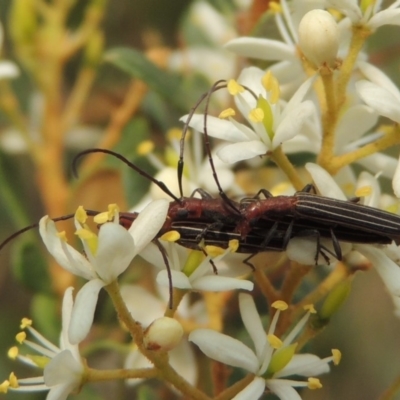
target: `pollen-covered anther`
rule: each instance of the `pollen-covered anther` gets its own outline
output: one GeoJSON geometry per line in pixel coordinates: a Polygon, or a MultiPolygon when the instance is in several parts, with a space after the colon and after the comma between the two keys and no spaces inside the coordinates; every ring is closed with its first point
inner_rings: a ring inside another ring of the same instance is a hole
{"type": "Polygon", "coordinates": [[[25,341],[26,337],[26,332],[22,331],[23,332],[19,332],[15,337],[16,341],[21,344],[25,341]]]}
{"type": "Polygon", "coordinates": [[[299,45],[306,58],[317,67],[328,66],[326,67],[334,68],[336,63],[336,58],[339,47],[339,29],[335,20],[329,12],[319,9],[315,9],[305,14],[299,25],[299,45]]]}
{"type": "Polygon", "coordinates": [[[109,213],[107,212],[103,212],[101,213],[100,213],[95,216],[94,216],[93,220],[96,224],[100,224],[101,225],[105,223],[110,221],[109,217],[109,213]]]}
{"type": "Polygon", "coordinates": [[[232,79],[231,79],[228,81],[227,88],[230,95],[234,96],[245,91],[244,87],[239,84],[236,80],[232,79]]]}
{"type": "Polygon", "coordinates": [[[25,317],[21,319],[20,329],[24,329],[29,326],[32,326],[33,321],[30,319],[25,317]]]}
{"type": "Polygon", "coordinates": [[[276,335],[270,334],[268,336],[267,334],[267,339],[272,348],[277,349],[281,348],[283,344],[282,340],[277,337],[276,335]]]}
{"type": "Polygon", "coordinates": [[[13,346],[8,350],[7,355],[10,359],[14,360],[18,357],[19,353],[19,350],[17,346],[13,346]]]}
{"type": "Polygon", "coordinates": [[[279,83],[277,79],[272,73],[269,69],[262,79],[262,83],[264,87],[269,93],[269,101],[271,104],[275,104],[279,101],[280,95],[280,88],[279,83]]]}
{"type": "Polygon", "coordinates": [[[232,253],[236,252],[238,250],[239,246],[239,241],[237,239],[233,239],[229,241],[229,248],[232,253]]]}
{"type": "Polygon", "coordinates": [[[231,108],[228,108],[224,110],[219,114],[218,118],[223,119],[227,119],[227,118],[235,116],[236,114],[235,110],[231,108]]]}
{"type": "Polygon", "coordinates": [[[274,13],[279,14],[277,13],[282,13],[282,8],[280,4],[280,3],[273,1],[272,0],[269,4],[269,10],[274,13]]]}
{"type": "Polygon", "coordinates": [[[93,232],[88,229],[84,228],[83,228],[76,230],[75,234],[81,239],[84,240],[91,240],[97,237],[93,232]]]}
{"type": "Polygon", "coordinates": [[[205,250],[208,255],[213,258],[221,255],[224,254],[225,251],[226,250],[220,247],[211,245],[207,245],[206,247],[205,245],[205,250]]]}
{"type": "Polygon", "coordinates": [[[83,206],[79,206],[76,211],[75,214],[75,219],[82,224],[85,224],[86,221],[88,216],[83,206]]]}
{"type": "Polygon", "coordinates": [[[332,349],[332,351],[333,361],[334,365],[339,365],[339,364],[341,360],[342,355],[340,351],[341,350],[336,349],[332,349]]]}
{"type": "Polygon", "coordinates": [[[137,151],[138,155],[140,155],[144,156],[148,154],[153,152],[154,148],[154,144],[152,141],[148,140],[144,141],[142,141],[137,147],[137,151]]]}
{"type": "Polygon", "coordinates": [[[370,185],[366,185],[361,187],[356,190],[355,195],[358,197],[365,197],[371,194],[372,192],[372,187],[370,185]]]}
{"type": "Polygon", "coordinates": [[[180,140],[182,135],[182,131],[180,128],[176,127],[169,129],[166,134],[169,141],[178,140],[180,140]]]}
{"type": "Polygon", "coordinates": [[[309,378],[308,379],[308,388],[312,390],[318,389],[322,388],[322,385],[319,379],[311,377],[309,378]]]}
{"type": "Polygon", "coordinates": [[[307,311],[312,314],[316,314],[317,312],[313,304],[308,304],[303,307],[303,308],[306,312],[307,311]]]}
{"type": "Polygon", "coordinates": [[[249,114],[249,117],[250,121],[257,123],[261,123],[264,119],[264,111],[260,108],[256,108],[252,110],[251,110],[249,114]]]}
{"type": "Polygon", "coordinates": [[[10,388],[10,382],[7,380],[3,381],[0,385],[0,393],[7,393],[8,391],[9,386],[10,388]]]}
{"type": "Polygon", "coordinates": [[[11,372],[9,376],[9,378],[8,380],[11,388],[17,388],[19,387],[18,380],[15,374],[13,373],[15,372],[11,372]]]}
{"type": "Polygon", "coordinates": [[[56,235],[59,239],[60,238],[62,241],[67,242],[68,240],[66,234],[66,232],[64,231],[60,231],[62,232],[57,232],[56,235]]]}
{"type": "Polygon", "coordinates": [[[169,242],[175,242],[179,240],[181,236],[179,232],[174,230],[167,232],[160,237],[161,240],[169,242]]]}
{"type": "Polygon", "coordinates": [[[287,310],[288,308],[288,304],[285,302],[281,300],[276,300],[278,301],[273,302],[271,306],[272,307],[278,310],[283,311],[287,310]]]}
{"type": "Polygon", "coordinates": [[[176,347],[179,343],[183,335],[183,330],[182,326],[176,319],[167,317],[162,317],[155,320],[146,330],[144,334],[144,345],[146,349],[154,351],[169,351],[176,347]]]}

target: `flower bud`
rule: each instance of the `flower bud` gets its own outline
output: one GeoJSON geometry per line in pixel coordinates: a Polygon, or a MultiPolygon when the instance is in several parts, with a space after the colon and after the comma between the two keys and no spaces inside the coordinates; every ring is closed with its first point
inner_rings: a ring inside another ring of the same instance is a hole
{"type": "Polygon", "coordinates": [[[325,65],[329,67],[334,67],[339,46],[339,30],[336,22],[329,12],[317,9],[309,12],[302,18],[299,27],[299,45],[306,58],[317,67],[325,65]]]}
{"type": "Polygon", "coordinates": [[[145,347],[149,350],[158,351],[169,351],[176,347],[179,343],[182,337],[183,333],[183,329],[180,323],[176,320],[172,318],[166,317],[162,317],[155,320],[146,330],[144,336],[144,343],[145,347]]]}

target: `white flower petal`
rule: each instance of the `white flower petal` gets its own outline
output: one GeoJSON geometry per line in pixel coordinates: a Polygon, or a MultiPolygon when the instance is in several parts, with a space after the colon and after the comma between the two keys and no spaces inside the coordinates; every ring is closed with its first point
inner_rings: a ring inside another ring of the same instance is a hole
{"type": "Polygon", "coordinates": [[[317,77],[317,75],[316,75],[309,78],[304,82],[302,83],[298,89],[291,97],[289,101],[286,105],[282,113],[281,117],[282,119],[286,117],[289,113],[291,113],[293,109],[297,108],[303,101],[304,97],[305,97],[312,86],[317,77]]]}
{"type": "Polygon", "coordinates": [[[216,292],[233,290],[237,289],[241,289],[250,291],[253,290],[254,284],[250,281],[237,278],[225,277],[217,275],[208,275],[195,279],[192,283],[193,289],[204,291],[214,291],[216,292]]]}
{"type": "Polygon", "coordinates": [[[57,262],[60,265],[65,269],[75,275],[77,275],[89,280],[95,277],[91,265],[87,259],[80,253],[67,243],[63,242],[58,236],[58,232],[53,221],[47,216],[45,216],[40,220],[39,227],[40,234],[47,249],[57,262]]]}
{"type": "MultiPolygon", "coordinates": [[[[192,285],[189,279],[183,272],[173,270],[171,271],[172,279],[172,283],[173,287],[181,289],[191,289],[192,285]]],[[[170,285],[167,272],[166,270],[163,270],[158,273],[156,280],[159,285],[168,286],[170,285]]]]}
{"type": "Polygon", "coordinates": [[[281,41],[263,38],[245,37],[241,37],[233,40],[225,44],[225,48],[243,57],[254,58],[264,60],[280,60],[297,61],[297,56],[294,47],[286,44],[281,41]]]}
{"type": "Polygon", "coordinates": [[[170,364],[175,371],[191,384],[194,385],[196,382],[198,376],[198,372],[197,361],[194,353],[192,347],[186,339],[184,339],[175,348],[168,352],[170,364]]]}
{"type": "Polygon", "coordinates": [[[280,379],[270,379],[266,381],[266,386],[275,394],[282,400],[301,400],[301,396],[298,393],[289,383],[284,380],[280,379]]]}
{"type": "Polygon", "coordinates": [[[93,320],[99,292],[104,285],[104,282],[99,279],[93,279],[85,284],[80,290],[77,295],[72,313],[71,320],[68,332],[69,340],[71,344],[78,344],[86,337],[91,327],[93,320]]]}
{"type": "Polygon", "coordinates": [[[140,322],[142,326],[146,328],[148,326],[157,318],[163,316],[165,309],[165,303],[147,290],[138,285],[131,285],[128,284],[121,286],[121,295],[130,313],[135,320],[140,322]],[[142,306],[146,303],[146,307],[142,306]]]}
{"type": "Polygon", "coordinates": [[[213,359],[228,365],[242,368],[250,372],[256,373],[259,367],[259,364],[256,356],[252,350],[238,340],[210,329],[196,329],[190,333],[189,340],[196,344],[204,354],[213,359]]]}
{"type": "Polygon", "coordinates": [[[68,335],[68,331],[70,324],[73,308],[73,288],[69,286],[66,290],[64,294],[62,306],[62,329],[60,337],[60,345],[61,349],[66,349],[70,351],[76,360],[80,360],[80,356],[78,346],[70,344],[68,335]]]}
{"type": "Polygon", "coordinates": [[[371,188],[371,193],[368,195],[362,198],[362,204],[372,207],[379,208],[379,202],[381,193],[379,184],[376,178],[369,173],[365,171],[361,172],[361,173],[357,182],[357,189],[364,188],[362,187],[367,187],[371,188]]]}
{"type": "Polygon", "coordinates": [[[372,17],[368,22],[368,26],[373,30],[375,30],[381,26],[386,25],[400,25],[400,10],[398,9],[387,9],[379,12],[372,17]]]}
{"type": "Polygon", "coordinates": [[[61,384],[63,385],[58,385],[50,389],[50,390],[46,397],[46,400],[63,400],[67,399],[68,395],[76,389],[78,388],[75,384],[61,384]]]}
{"type": "Polygon", "coordinates": [[[400,100],[400,92],[398,88],[394,82],[379,68],[367,62],[363,61],[357,61],[357,65],[361,72],[367,79],[369,81],[389,91],[396,97],[400,100]]]}
{"type": "Polygon", "coordinates": [[[265,331],[262,324],[252,296],[244,293],[239,293],[239,303],[240,313],[243,323],[253,342],[256,350],[257,357],[260,359],[267,340],[265,331]]]}
{"type": "Polygon", "coordinates": [[[161,253],[157,246],[153,243],[149,243],[140,253],[140,256],[149,263],[155,266],[156,268],[163,269],[165,268],[165,263],[161,253]]]}
{"type": "MultiPolygon", "coordinates": [[[[211,116],[207,116],[207,132],[209,136],[228,141],[233,142],[240,142],[248,140],[248,136],[243,132],[247,131],[239,129],[228,120],[223,119],[211,116]]],[[[194,114],[191,119],[189,125],[190,127],[199,131],[200,132],[204,132],[204,114],[194,114]]],[[[180,120],[185,122],[188,116],[186,115],[182,117],[181,116],[180,120]]],[[[248,129],[249,128],[241,124],[237,124],[248,129]]]]}
{"type": "Polygon", "coordinates": [[[380,173],[385,177],[389,179],[392,179],[396,170],[397,166],[397,159],[389,155],[381,153],[376,153],[361,159],[356,162],[363,166],[367,169],[375,174],[380,173]]]}
{"type": "Polygon", "coordinates": [[[400,102],[399,98],[395,97],[390,91],[375,84],[365,80],[357,81],[355,85],[358,93],[365,103],[375,110],[381,115],[386,117],[400,124],[400,102]]]}
{"type": "Polygon", "coordinates": [[[259,377],[255,377],[253,381],[234,397],[233,396],[232,400],[256,400],[260,398],[264,392],[265,390],[266,383],[264,379],[259,377]]]}
{"type": "Polygon", "coordinates": [[[393,175],[392,185],[393,191],[397,198],[400,198],[400,156],[398,161],[394,176],[393,175]]]}
{"type": "Polygon", "coordinates": [[[305,101],[292,110],[279,124],[272,142],[272,148],[274,149],[280,145],[284,142],[291,139],[303,130],[305,125],[307,122],[315,112],[315,107],[311,101],[305,101]]]}
{"type": "Polygon", "coordinates": [[[78,386],[81,380],[84,368],[81,362],[77,361],[69,350],[64,350],[58,354],[45,366],[44,371],[44,381],[47,386],[53,386],[61,384],[74,384],[78,386]]]}
{"type": "Polygon", "coordinates": [[[378,118],[377,113],[371,108],[365,105],[358,104],[348,109],[343,115],[339,122],[336,132],[336,148],[339,149],[343,148],[347,144],[358,139],[376,125],[378,118]]]}
{"type": "Polygon", "coordinates": [[[325,170],[321,167],[316,164],[311,163],[307,163],[305,167],[311,176],[314,182],[320,193],[324,196],[329,197],[340,200],[347,200],[344,194],[330,174],[325,170]]]}
{"type": "Polygon", "coordinates": [[[125,228],[118,224],[111,222],[101,226],[98,237],[98,249],[95,258],[95,269],[100,278],[106,283],[110,283],[118,277],[128,267],[136,253],[133,238],[125,228]]]}
{"type": "Polygon", "coordinates": [[[366,257],[372,263],[375,268],[389,291],[393,295],[400,296],[400,270],[399,266],[395,263],[384,253],[380,250],[370,245],[363,245],[355,245],[354,248],[366,257]]]}
{"type": "Polygon", "coordinates": [[[259,141],[248,141],[244,143],[236,143],[227,145],[217,152],[217,156],[223,161],[230,164],[240,161],[250,159],[259,156],[266,155],[268,149],[265,144],[259,141]]]}
{"type": "Polygon", "coordinates": [[[159,199],[161,200],[156,200],[149,204],[138,216],[129,229],[129,232],[133,237],[136,255],[138,253],[150,243],[156,236],[165,222],[169,206],[169,202],[165,199],[159,199]]]}
{"type": "MultiPolygon", "coordinates": [[[[150,368],[154,365],[137,349],[134,349],[136,350],[130,352],[127,357],[124,364],[124,367],[128,369],[150,368]]],[[[145,379],[141,378],[136,378],[132,379],[129,379],[125,382],[132,387],[137,385],[143,381],[145,379]]]]}
{"type": "Polygon", "coordinates": [[[3,61],[1,62],[0,63],[0,79],[10,79],[19,76],[19,70],[17,66],[13,63],[8,61],[3,61]]]}
{"type": "Polygon", "coordinates": [[[311,377],[320,375],[324,373],[328,373],[330,369],[328,362],[320,359],[318,356],[311,354],[295,354],[289,364],[280,371],[274,375],[274,378],[296,375],[311,377]]]}

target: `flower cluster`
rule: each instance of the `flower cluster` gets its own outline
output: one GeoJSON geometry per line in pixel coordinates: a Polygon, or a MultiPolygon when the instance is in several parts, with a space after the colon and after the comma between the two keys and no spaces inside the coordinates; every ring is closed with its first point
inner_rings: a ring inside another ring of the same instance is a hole
{"type": "MultiPolygon", "coordinates": [[[[317,377],[330,371],[330,364],[338,365],[342,354],[336,349],[325,359],[311,353],[313,340],[328,324],[348,296],[356,271],[377,270],[393,301],[396,315],[400,317],[400,222],[398,202],[400,195],[400,162],[385,150],[400,144],[400,91],[394,82],[368,59],[365,43],[383,25],[400,25],[400,0],[381,10],[382,1],[319,0],[269,1],[263,14],[259,11],[254,29],[273,20],[282,39],[242,36],[235,29],[232,9],[219,12],[203,0],[194,3],[186,19],[203,35],[205,42],[169,52],[163,67],[183,75],[188,67],[215,84],[181,120],[186,124],[183,133],[170,128],[163,153],[149,140],[135,142],[138,156],[147,159],[157,171],[150,188],[130,212],[123,212],[113,203],[106,212],[87,211],[80,206],[73,216],[76,245],[68,232],[58,230],[55,220],[46,215],[39,221],[40,238],[56,263],[69,273],[77,289],[74,299],[72,286],[64,290],[59,347],[51,343],[24,318],[16,338],[20,346],[9,349],[8,357],[42,370],[38,377],[21,379],[13,373],[0,385],[0,393],[48,391],[47,400],[65,399],[88,383],[119,379],[134,387],[154,378],[165,382],[173,392],[192,399],[255,400],[270,392],[282,400],[299,400],[304,389],[320,389],[324,386],[317,377]],[[90,355],[97,349],[117,352],[122,356],[108,370],[92,369],[90,355]],[[198,367],[195,346],[207,357],[211,378],[200,375],[208,369],[198,367]],[[234,324],[239,314],[253,346],[242,343],[243,330],[234,324]],[[391,180],[393,194],[382,193],[380,186],[382,178],[391,180]],[[109,323],[110,304],[115,311],[119,325],[109,323]],[[102,290],[109,296],[106,308],[99,297],[102,290]],[[231,384],[228,366],[238,369],[231,384]],[[214,392],[201,390],[211,379],[214,392]],[[205,98],[206,112],[196,111],[205,98]],[[253,64],[240,58],[260,60],[253,64]],[[178,181],[175,167],[178,161],[178,181]]],[[[114,62],[122,68],[136,70],[152,89],[166,72],[148,64],[148,59],[133,60],[121,49],[114,54],[114,62]]],[[[4,60],[0,64],[0,80],[17,77],[18,68],[4,60]]],[[[234,1],[237,13],[258,11],[248,1],[234,1]]],[[[71,52],[86,35],[78,31],[76,42],[66,41],[71,52]]],[[[75,111],[72,105],[60,126],[65,126],[75,111]]],[[[51,8],[42,5],[43,18],[51,8]]],[[[43,151],[33,158],[43,161],[43,151]]],[[[29,142],[27,147],[36,149],[37,143],[29,142]]],[[[83,89],[77,84],[76,98],[83,89]]],[[[150,176],[133,165],[142,176],[150,176]]],[[[0,46],[4,34],[0,28],[0,46]]]]}

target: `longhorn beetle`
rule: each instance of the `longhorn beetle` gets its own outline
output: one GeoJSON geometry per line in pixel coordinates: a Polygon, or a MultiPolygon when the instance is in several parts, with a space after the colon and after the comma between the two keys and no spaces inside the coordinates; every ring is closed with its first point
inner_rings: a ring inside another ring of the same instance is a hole
{"type": "MultiPolygon", "coordinates": [[[[317,248],[315,258],[316,262],[321,249],[319,241],[321,237],[331,238],[336,258],[340,260],[342,256],[339,241],[358,243],[390,244],[393,240],[398,246],[400,242],[400,216],[378,209],[360,204],[356,201],[344,201],[312,194],[313,186],[308,184],[302,191],[297,192],[292,196],[274,196],[264,188],[253,198],[245,198],[239,204],[240,217],[233,232],[239,233],[242,239],[255,228],[259,229],[267,222],[268,230],[264,242],[260,243],[261,248],[268,245],[276,232],[283,232],[279,224],[286,226],[286,233],[282,244],[285,248],[289,239],[295,236],[315,236],[317,240],[317,248]],[[260,199],[261,193],[266,198],[260,199]]],[[[222,188],[216,170],[211,153],[209,136],[207,130],[207,117],[211,94],[227,86],[226,80],[220,80],[213,85],[207,94],[202,96],[201,101],[206,99],[203,129],[205,146],[213,176],[221,199],[236,212],[238,207],[226,194],[222,188]]],[[[185,137],[190,120],[199,104],[191,111],[185,123],[181,139],[181,148],[178,166],[178,176],[182,176],[183,170],[183,153],[185,137]]],[[[250,89],[245,87],[256,99],[257,97],[250,89]]]]}

